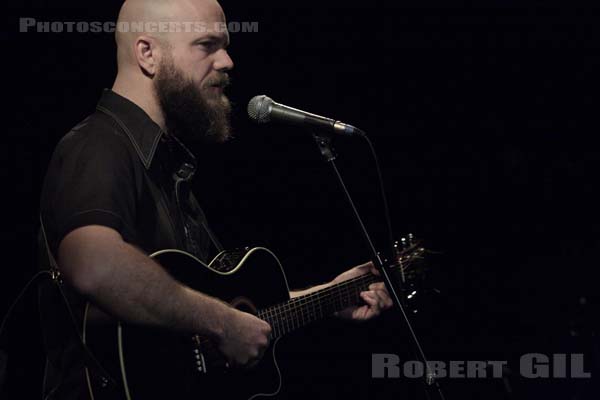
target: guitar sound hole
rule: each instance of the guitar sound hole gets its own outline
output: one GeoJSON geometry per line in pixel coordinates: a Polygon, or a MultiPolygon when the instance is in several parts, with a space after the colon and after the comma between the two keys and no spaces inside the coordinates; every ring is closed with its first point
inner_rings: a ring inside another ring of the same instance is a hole
{"type": "Polygon", "coordinates": [[[230,304],[235,308],[241,311],[249,313],[256,315],[258,311],[257,310],[257,309],[252,302],[248,299],[244,297],[238,297],[234,299],[233,299],[230,304]]]}

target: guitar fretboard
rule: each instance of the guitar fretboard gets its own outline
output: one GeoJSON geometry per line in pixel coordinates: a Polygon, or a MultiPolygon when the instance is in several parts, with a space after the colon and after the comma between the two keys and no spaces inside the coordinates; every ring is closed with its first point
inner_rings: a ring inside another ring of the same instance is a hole
{"type": "Polygon", "coordinates": [[[360,302],[360,292],[368,290],[368,286],[378,280],[373,274],[365,274],[318,291],[292,299],[286,302],[258,311],[258,317],[266,321],[272,326],[272,338],[280,337],[294,330],[330,316],[335,313],[360,302]]]}

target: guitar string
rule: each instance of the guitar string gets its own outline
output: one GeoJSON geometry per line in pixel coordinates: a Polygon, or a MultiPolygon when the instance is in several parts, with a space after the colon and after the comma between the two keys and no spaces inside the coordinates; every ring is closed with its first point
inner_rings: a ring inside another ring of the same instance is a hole
{"type": "MultiPolygon", "coordinates": [[[[343,284],[348,284],[369,275],[365,274],[341,283],[333,287],[324,289],[320,291],[293,299],[287,302],[267,308],[263,315],[275,318],[276,322],[283,322],[283,328],[291,329],[289,325],[293,323],[295,319],[304,318],[304,312],[309,302],[314,301],[322,302],[326,300],[328,295],[338,295],[337,287],[343,284]],[[287,318],[281,319],[280,316],[287,316],[291,316],[291,319],[287,318]],[[301,311],[300,317],[297,316],[297,311],[301,311]],[[325,292],[329,289],[331,289],[330,293],[325,292]]],[[[410,256],[404,256],[405,260],[400,257],[397,266],[406,271],[412,266],[412,262],[411,258],[419,258],[419,254],[414,254],[410,256]]],[[[404,251],[418,250],[418,246],[414,245],[404,251]]],[[[304,324],[298,324],[303,327],[304,324]]],[[[316,312],[316,307],[312,307],[314,308],[316,312]]]]}
{"type": "MultiPolygon", "coordinates": [[[[298,310],[305,315],[306,306],[311,305],[315,306],[315,302],[323,303],[328,306],[335,306],[336,302],[340,302],[339,297],[347,293],[349,289],[352,289],[350,283],[354,283],[367,277],[371,279],[364,279],[363,285],[376,277],[365,274],[348,280],[347,280],[335,286],[293,299],[287,302],[260,310],[257,314],[258,317],[270,321],[276,337],[280,336],[306,324],[299,321],[298,310]],[[280,318],[285,316],[290,318],[280,318]],[[332,295],[335,298],[331,299],[332,295]]],[[[314,316],[318,318],[319,314],[315,313],[314,316]]],[[[323,315],[321,306],[321,311],[320,315],[323,315]]]]}
{"type": "MultiPolygon", "coordinates": [[[[341,282],[338,284],[334,286],[327,288],[323,289],[319,291],[302,296],[290,300],[289,303],[293,303],[308,299],[312,296],[320,296],[321,293],[330,289],[336,289],[337,286],[343,285],[363,278],[366,276],[372,276],[370,277],[374,276],[369,274],[364,274],[357,277],[341,282]]],[[[407,271],[412,264],[408,264],[403,266],[404,272],[409,272],[407,271]]],[[[271,307],[276,307],[277,305],[273,306],[271,307]]]]}
{"type": "Polygon", "coordinates": [[[312,312],[309,307],[317,304],[313,301],[300,305],[296,305],[293,310],[285,310],[287,314],[284,320],[284,334],[292,330],[306,325],[306,320],[313,321],[331,313],[335,310],[344,308],[355,301],[349,301],[351,297],[357,297],[358,293],[357,288],[348,286],[348,287],[339,288],[336,292],[330,294],[320,302],[318,311],[312,312]]]}
{"type": "MultiPolygon", "coordinates": [[[[353,283],[366,277],[372,277],[375,279],[372,281],[379,281],[375,276],[369,274],[365,274],[342,282],[334,286],[322,289],[318,291],[292,299],[285,303],[284,304],[288,304],[295,306],[298,304],[305,304],[311,301],[320,300],[326,296],[327,292],[336,292],[338,289],[338,287],[346,286],[351,283],[353,283]]],[[[282,306],[283,304],[279,304],[269,307],[269,309],[273,309],[282,306]]]]}
{"type": "MultiPolygon", "coordinates": [[[[323,306],[328,310],[337,308],[351,305],[352,303],[344,304],[344,300],[350,295],[354,298],[359,296],[355,283],[362,280],[361,285],[365,286],[378,280],[376,276],[368,274],[363,275],[344,281],[337,285],[309,294],[293,299],[285,303],[269,307],[258,312],[258,316],[270,321],[274,332],[273,336],[278,337],[295,329],[307,325],[307,316],[310,323],[316,319],[324,317],[323,306]],[[316,306],[320,306],[318,312],[316,306]],[[312,310],[308,307],[312,305],[312,310]]],[[[404,266],[405,270],[409,268],[411,264],[404,266]]]]}
{"type": "MultiPolygon", "coordinates": [[[[360,276],[343,282],[333,287],[327,288],[317,292],[292,299],[285,303],[269,307],[267,310],[271,310],[271,313],[265,313],[270,317],[275,317],[276,322],[282,322],[286,325],[284,327],[288,330],[294,329],[293,325],[290,329],[290,324],[293,324],[293,320],[295,319],[304,318],[304,314],[302,314],[306,308],[305,306],[312,301],[317,301],[322,302],[326,300],[328,293],[324,293],[329,289],[331,289],[331,294],[335,295],[339,294],[336,291],[338,286],[351,283],[360,279],[366,276],[372,276],[374,275],[365,274],[360,276]],[[282,319],[278,317],[288,315],[292,317],[291,320],[287,318],[282,319]],[[299,317],[295,314],[298,310],[302,312],[299,317]]],[[[407,257],[405,255],[405,260],[400,259],[397,265],[406,272],[413,264],[411,258],[419,258],[419,255],[414,255],[407,257]]],[[[417,244],[406,250],[418,249],[417,244]]],[[[299,324],[299,326],[303,326],[306,324],[299,324]]],[[[312,307],[316,310],[316,307],[312,307]]]]}
{"type": "Polygon", "coordinates": [[[284,305],[289,308],[283,310],[286,312],[295,311],[301,308],[305,308],[307,304],[312,303],[316,301],[321,302],[327,300],[328,296],[333,295],[344,294],[344,292],[340,292],[340,290],[353,290],[356,282],[363,280],[362,285],[380,281],[377,277],[372,275],[366,274],[341,282],[337,285],[309,294],[292,299],[288,302],[270,307],[264,310],[275,311],[277,315],[281,315],[281,313],[277,313],[284,305]]]}
{"type": "Polygon", "coordinates": [[[322,305],[325,305],[328,310],[332,309],[336,309],[338,304],[342,307],[350,305],[355,301],[347,302],[349,295],[354,298],[359,296],[360,291],[358,291],[356,285],[351,285],[348,283],[355,283],[360,280],[361,286],[365,286],[378,280],[373,276],[366,277],[362,276],[351,280],[345,281],[341,284],[334,287],[325,289],[314,294],[306,295],[306,299],[301,299],[302,301],[297,301],[292,305],[287,303],[274,307],[275,315],[278,319],[273,322],[279,322],[286,331],[290,331],[294,329],[305,325],[300,320],[299,312],[303,313],[308,310],[307,306],[312,305],[314,306],[316,302],[320,303],[321,313],[309,314],[308,317],[323,317],[322,305]],[[281,316],[285,316],[290,318],[278,318],[281,316]]]}
{"type": "MultiPolygon", "coordinates": [[[[306,325],[305,317],[308,315],[308,319],[323,318],[322,305],[328,306],[328,309],[336,309],[339,302],[339,307],[343,307],[351,305],[356,297],[360,296],[361,290],[357,290],[357,285],[349,285],[366,277],[370,277],[362,282],[363,286],[379,280],[376,277],[367,273],[358,277],[350,279],[332,287],[293,299],[286,303],[269,307],[264,315],[268,317],[275,329],[280,328],[279,330],[289,331],[306,325]],[[352,295],[353,301],[347,304],[343,304],[348,301],[348,295],[352,295]],[[315,305],[319,305],[320,309],[320,313],[316,311],[315,305]],[[313,306],[314,313],[310,310],[309,305],[313,306]],[[290,318],[278,318],[282,316],[290,318]],[[333,300],[328,298],[334,296],[333,300]]],[[[400,264],[405,272],[413,265],[409,260],[400,264]]]]}
{"type": "MultiPolygon", "coordinates": [[[[356,290],[352,284],[361,281],[362,286],[369,284],[377,280],[377,276],[365,274],[342,282],[335,286],[323,289],[314,293],[308,294],[279,305],[269,307],[258,312],[259,318],[266,319],[272,322],[273,329],[276,333],[275,338],[287,333],[297,328],[306,325],[298,323],[296,328],[294,324],[294,319],[299,322],[299,319],[293,317],[293,313],[304,309],[309,305],[313,306],[318,305],[321,313],[309,314],[309,317],[316,318],[324,317],[323,308],[329,309],[334,308],[335,310],[337,304],[343,305],[342,301],[345,296],[349,294],[355,295],[350,292],[356,290]],[[280,318],[285,315],[293,318],[280,318]]],[[[211,342],[207,338],[200,342],[207,342],[211,342]]]]}
{"type": "MultiPolygon", "coordinates": [[[[376,276],[369,274],[364,274],[357,277],[349,279],[331,287],[290,300],[285,303],[269,307],[259,311],[257,316],[261,317],[270,321],[276,322],[271,324],[273,329],[271,336],[278,337],[290,332],[307,324],[305,316],[308,317],[308,323],[326,316],[323,312],[323,305],[328,310],[335,309],[339,307],[344,308],[354,303],[343,304],[351,295],[353,301],[364,289],[358,286],[367,287],[372,283],[379,281],[376,276]],[[285,315],[292,318],[279,318],[285,315]],[[314,313],[307,307],[312,306],[314,313]],[[294,320],[298,322],[297,326],[294,325],[294,320]],[[362,280],[359,285],[354,284],[362,280]],[[308,315],[304,313],[308,308],[308,315]],[[302,312],[299,318],[298,311],[302,312]],[[315,306],[319,306],[319,312],[315,306]]],[[[399,265],[406,271],[412,266],[412,262],[406,262],[399,265]]],[[[199,343],[203,345],[212,344],[210,340],[202,338],[199,343]]],[[[211,345],[205,350],[215,350],[211,345]]]]}
{"type": "Polygon", "coordinates": [[[264,310],[270,311],[272,315],[279,316],[285,314],[290,311],[295,311],[311,303],[313,303],[317,300],[322,301],[327,300],[329,296],[339,294],[339,288],[346,286],[350,286],[349,283],[354,283],[364,278],[361,276],[344,282],[337,286],[323,289],[323,290],[293,299],[288,302],[270,307],[264,310]],[[284,309],[285,313],[280,312],[283,306],[288,306],[287,310],[284,309]]]}

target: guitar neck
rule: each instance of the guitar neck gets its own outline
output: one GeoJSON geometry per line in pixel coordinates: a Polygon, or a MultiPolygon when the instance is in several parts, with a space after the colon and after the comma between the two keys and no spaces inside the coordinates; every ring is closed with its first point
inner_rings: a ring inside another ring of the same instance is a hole
{"type": "Polygon", "coordinates": [[[280,337],[294,330],[330,316],[335,313],[360,302],[360,292],[368,290],[368,286],[378,280],[373,274],[366,274],[309,294],[297,297],[286,302],[258,311],[258,317],[271,324],[273,338],[280,337]]]}

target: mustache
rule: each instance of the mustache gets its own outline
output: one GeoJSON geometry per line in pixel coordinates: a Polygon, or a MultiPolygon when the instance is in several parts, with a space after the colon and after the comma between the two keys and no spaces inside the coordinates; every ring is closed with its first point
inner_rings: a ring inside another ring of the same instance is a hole
{"type": "Polygon", "coordinates": [[[220,73],[216,76],[208,79],[204,85],[205,87],[214,86],[219,86],[223,88],[228,87],[231,83],[231,79],[227,73],[220,73]]]}

